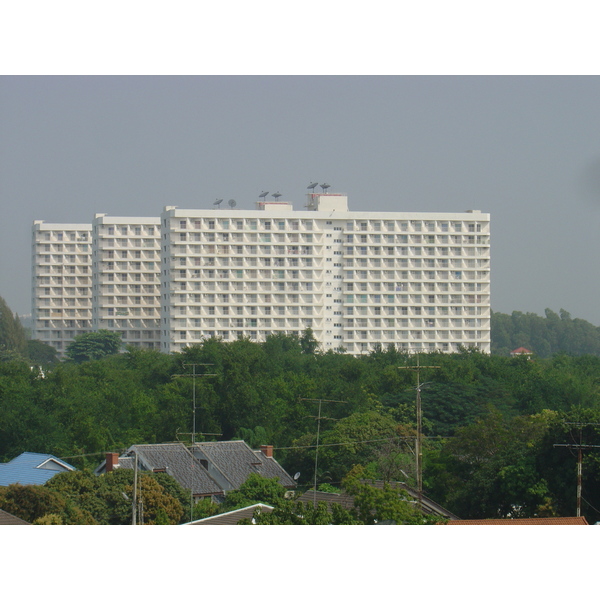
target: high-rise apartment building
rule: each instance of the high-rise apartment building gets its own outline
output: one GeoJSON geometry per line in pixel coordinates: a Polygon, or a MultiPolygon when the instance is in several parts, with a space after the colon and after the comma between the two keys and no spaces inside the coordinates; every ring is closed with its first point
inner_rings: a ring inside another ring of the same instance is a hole
{"type": "Polygon", "coordinates": [[[97,214],[93,220],[92,269],[92,330],[103,329],[120,333],[125,344],[140,347],[159,349],[160,345],[160,218],[140,218],[111,217],[104,214],[97,214]]]}
{"type": "Polygon", "coordinates": [[[32,233],[32,337],[53,346],[62,355],[67,346],[77,334],[91,330],[92,325],[91,284],[92,277],[91,258],[91,234],[92,228],[90,224],[51,224],[35,220],[32,233]]]}
{"type": "Polygon", "coordinates": [[[162,237],[161,346],[164,352],[178,351],[211,335],[227,340],[244,337],[263,342],[273,332],[300,333],[309,326],[324,350],[343,348],[352,355],[391,345],[407,351],[456,351],[461,346],[490,351],[490,272],[489,215],[474,210],[463,213],[385,213],[348,211],[347,196],[334,194],[309,194],[306,211],[294,211],[289,203],[259,202],[258,211],[232,210],[185,210],[166,206],[161,218],[162,237]]]}
{"type": "Polygon", "coordinates": [[[173,352],[212,336],[232,340],[244,337],[261,342],[274,332],[298,333],[310,327],[323,350],[342,348],[351,355],[393,346],[400,350],[453,352],[464,346],[490,352],[490,215],[473,210],[462,213],[417,213],[349,211],[345,194],[309,194],[306,210],[296,211],[286,202],[259,202],[256,210],[165,208],[160,218],[125,218],[96,214],[92,226],[34,225],[34,325],[36,336],[63,351],[75,332],[102,329],[120,331],[125,343],[173,352]],[[72,288],[43,284],[39,277],[57,275],[58,271],[41,272],[37,267],[56,264],[65,250],[57,236],[71,236],[71,230],[77,239],[87,231],[88,245],[75,246],[88,279],[74,288],[83,291],[78,308],[87,310],[87,320],[75,328],[67,328],[57,310],[41,313],[39,309],[63,308],[63,300],[72,300],[72,288]]]}

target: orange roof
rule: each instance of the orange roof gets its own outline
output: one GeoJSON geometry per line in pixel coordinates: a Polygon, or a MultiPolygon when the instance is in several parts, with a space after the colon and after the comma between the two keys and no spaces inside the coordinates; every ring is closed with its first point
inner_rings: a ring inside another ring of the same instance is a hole
{"type": "Polygon", "coordinates": [[[533,354],[531,351],[523,347],[520,347],[510,352],[511,355],[520,354],[533,354]]]}
{"type": "Polygon", "coordinates": [[[507,519],[484,519],[462,520],[451,520],[446,523],[448,525],[589,525],[585,517],[549,517],[547,518],[529,518],[507,519]]]}

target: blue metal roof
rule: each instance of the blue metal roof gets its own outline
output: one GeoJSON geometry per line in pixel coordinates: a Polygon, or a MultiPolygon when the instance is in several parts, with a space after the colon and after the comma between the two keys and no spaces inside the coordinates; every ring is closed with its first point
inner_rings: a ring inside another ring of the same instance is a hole
{"type": "Polygon", "coordinates": [[[0,486],[7,486],[16,483],[23,485],[41,485],[60,472],[76,470],[73,466],[63,461],[53,455],[25,452],[6,463],[0,464],[0,486]]]}

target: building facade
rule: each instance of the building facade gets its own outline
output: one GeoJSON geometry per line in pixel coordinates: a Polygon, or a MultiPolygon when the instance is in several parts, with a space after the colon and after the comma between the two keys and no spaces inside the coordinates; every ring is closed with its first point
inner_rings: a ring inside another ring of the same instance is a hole
{"type": "Polygon", "coordinates": [[[309,194],[306,211],[294,211],[291,204],[262,202],[258,211],[228,210],[185,210],[167,206],[161,217],[162,238],[161,295],[161,349],[165,352],[178,351],[211,335],[227,340],[244,337],[261,342],[275,332],[300,333],[310,327],[323,350],[343,348],[349,354],[359,354],[392,345],[401,350],[454,352],[463,346],[490,352],[490,246],[489,215],[474,210],[463,213],[384,213],[348,211],[348,197],[336,194],[309,194]]]}
{"type": "MultiPolygon", "coordinates": [[[[305,210],[296,211],[286,202],[259,202],[256,210],[211,209],[189,210],[167,205],[160,218],[121,218],[98,214],[85,230],[93,239],[87,247],[87,330],[107,329],[120,332],[125,343],[173,353],[212,336],[228,341],[244,337],[259,342],[276,332],[300,334],[309,327],[323,350],[342,349],[354,355],[392,346],[400,350],[453,352],[464,346],[490,353],[490,216],[475,210],[459,213],[350,212],[345,194],[308,194],[305,210]]],[[[64,226],[47,226],[52,239],[34,242],[34,282],[38,276],[37,265],[54,265],[55,235],[68,233],[64,226]]],[[[59,312],[34,312],[43,323],[35,332],[84,331],[83,320],[79,329],[70,329],[52,320],[59,312]]],[[[66,296],[66,289],[46,287],[34,284],[34,306],[66,296]]],[[[65,333],[58,348],[59,336],[38,337],[63,351],[69,337],[65,333]]],[[[46,235],[41,222],[36,222],[35,227],[46,235]]],[[[76,234],[87,226],[72,226],[76,234]]]]}
{"type": "Polygon", "coordinates": [[[35,220],[32,231],[32,337],[50,345],[62,356],[66,348],[77,334],[91,330],[92,324],[91,284],[92,278],[91,251],[91,236],[92,228],[90,224],[51,224],[35,220]]]}
{"type": "Polygon", "coordinates": [[[119,332],[125,344],[137,347],[160,349],[160,218],[135,218],[111,217],[104,214],[96,214],[92,224],[92,330],[102,329],[119,332]]]}

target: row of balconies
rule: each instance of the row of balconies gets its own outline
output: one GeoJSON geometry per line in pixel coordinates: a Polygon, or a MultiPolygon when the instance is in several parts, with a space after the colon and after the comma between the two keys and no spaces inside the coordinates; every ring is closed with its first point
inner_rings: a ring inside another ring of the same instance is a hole
{"type": "Polygon", "coordinates": [[[53,255],[49,254],[43,255],[35,255],[34,265],[37,266],[72,265],[76,266],[81,265],[87,265],[91,264],[91,254],[82,255],[53,255]]]}
{"type": "Polygon", "coordinates": [[[426,331],[433,330],[466,330],[464,331],[489,329],[489,322],[485,324],[480,323],[476,325],[468,323],[469,319],[465,319],[461,324],[451,324],[448,319],[410,319],[408,323],[402,323],[403,319],[397,318],[391,319],[387,318],[381,319],[369,318],[368,323],[360,322],[368,319],[353,319],[353,324],[347,321],[333,325],[343,330],[367,330],[371,331],[380,330],[396,330],[419,329],[426,331]]]}
{"type": "Polygon", "coordinates": [[[100,250],[117,248],[126,249],[136,249],[140,248],[153,249],[160,249],[160,237],[157,236],[153,238],[145,237],[141,239],[139,238],[122,238],[101,238],[94,241],[93,247],[100,250]]]}
{"type": "Polygon", "coordinates": [[[109,327],[144,330],[154,330],[158,331],[160,327],[160,319],[144,319],[109,317],[98,319],[100,328],[109,327]]]}
{"type": "MultiPolygon", "coordinates": [[[[172,216],[169,221],[169,231],[178,233],[187,231],[220,232],[226,232],[230,233],[254,231],[267,232],[289,232],[306,231],[318,232],[325,231],[326,219],[321,217],[312,220],[296,219],[292,217],[280,218],[244,218],[238,219],[229,216],[225,217],[216,215],[215,217],[184,217],[172,216]]],[[[399,232],[431,234],[438,233],[450,235],[468,233],[482,234],[489,232],[489,220],[479,221],[475,219],[466,219],[458,221],[425,221],[418,224],[413,221],[403,219],[395,220],[379,220],[349,219],[342,224],[326,231],[387,233],[399,232]]]]}
{"type": "Polygon", "coordinates": [[[52,318],[50,319],[37,319],[34,325],[34,329],[56,330],[75,329],[79,331],[84,330],[89,330],[91,327],[91,320],[85,320],[62,318],[52,318]]]}

